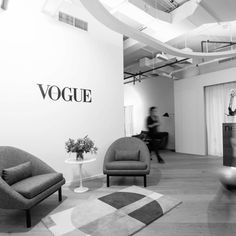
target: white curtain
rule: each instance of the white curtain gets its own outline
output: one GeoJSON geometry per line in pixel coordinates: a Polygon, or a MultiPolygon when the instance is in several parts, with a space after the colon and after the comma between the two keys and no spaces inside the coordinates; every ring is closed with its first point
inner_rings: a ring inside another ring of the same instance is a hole
{"type": "Polygon", "coordinates": [[[224,121],[224,86],[222,85],[217,85],[215,86],[210,86],[205,88],[206,113],[207,138],[208,150],[208,155],[221,156],[223,156],[223,151],[222,130],[222,124],[224,121]]]}
{"type": "Polygon", "coordinates": [[[125,106],[124,109],[124,122],[125,120],[124,128],[124,132],[126,137],[132,136],[133,134],[133,106],[125,106]]]}
{"type": "MultiPolygon", "coordinates": [[[[223,147],[222,128],[222,124],[226,122],[236,122],[236,116],[229,116],[228,108],[229,104],[230,96],[232,89],[236,89],[236,82],[211,86],[205,88],[205,99],[206,115],[207,137],[208,155],[223,156],[223,147]]],[[[234,109],[236,97],[233,102],[232,108],[234,109]]]]}

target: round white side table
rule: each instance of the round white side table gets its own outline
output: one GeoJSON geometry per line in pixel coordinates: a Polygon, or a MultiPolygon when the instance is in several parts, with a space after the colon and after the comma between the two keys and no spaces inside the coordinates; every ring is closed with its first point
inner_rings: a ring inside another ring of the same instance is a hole
{"type": "Polygon", "coordinates": [[[83,186],[82,177],[82,165],[87,163],[92,162],[96,160],[96,158],[90,158],[81,160],[77,160],[74,158],[70,158],[65,160],[65,163],[70,164],[75,164],[79,165],[79,172],[80,182],[80,186],[74,189],[74,192],[78,193],[82,193],[88,191],[88,188],[83,186]]]}

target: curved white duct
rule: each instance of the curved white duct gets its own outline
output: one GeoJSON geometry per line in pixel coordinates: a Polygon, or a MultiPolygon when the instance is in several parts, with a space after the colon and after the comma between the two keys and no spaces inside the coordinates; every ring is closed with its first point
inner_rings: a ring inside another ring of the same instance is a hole
{"type": "Polygon", "coordinates": [[[214,59],[222,57],[231,57],[236,56],[236,50],[231,51],[219,52],[210,53],[190,52],[185,52],[180,49],[175,48],[160,41],[152,37],[132,28],[129,26],[123,23],[116,18],[112,16],[98,0],[80,0],[83,5],[96,19],[109,28],[123,35],[125,35],[147,45],[169,54],[181,57],[190,58],[203,59],[201,58],[210,59],[214,59]]]}

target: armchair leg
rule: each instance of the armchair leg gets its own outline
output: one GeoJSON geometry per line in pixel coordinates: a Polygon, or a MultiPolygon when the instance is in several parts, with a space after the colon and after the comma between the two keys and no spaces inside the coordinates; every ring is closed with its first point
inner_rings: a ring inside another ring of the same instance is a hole
{"type": "Polygon", "coordinates": [[[107,175],[107,187],[109,187],[110,186],[109,181],[109,175],[107,175]]]}
{"type": "Polygon", "coordinates": [[[146,175],[144,175],[144,187],[148,186],[147,185],[146,180],[146,175]]]}
{"type": "Polygon", "coordinates": [[[62,191],[61,186],[58,190],[58,199],[60,203],[62,200],[62,191]]]}
{"type": "Polygon", "coordinates": [[[30,228],[31,226],[31,218],[30,209],[26,209],[25,211],[26,215],[26,224],[27,228],[30,228]]]}

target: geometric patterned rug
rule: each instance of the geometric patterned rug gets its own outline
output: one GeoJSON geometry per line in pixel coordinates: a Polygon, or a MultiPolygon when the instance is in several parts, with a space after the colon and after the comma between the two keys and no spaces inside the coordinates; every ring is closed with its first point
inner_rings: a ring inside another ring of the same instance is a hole
{"type": "Polygon", "coordinates": [[[93,200],[88,200],[74,207],[48,216],[41,220],[52,233],[57,236],[61,235],[70,236],[83,236],[87,235],[98,236],[123,236],[132,235],[145,227],[181,203],[182,202],[172,198],[137,186],[132,186],[93,200]]]}

